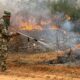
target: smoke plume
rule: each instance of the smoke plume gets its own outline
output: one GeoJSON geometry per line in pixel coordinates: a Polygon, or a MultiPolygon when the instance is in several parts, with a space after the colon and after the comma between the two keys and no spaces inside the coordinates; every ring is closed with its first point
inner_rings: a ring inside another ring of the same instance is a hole
{"type": "MultiPolygon", "coordinates": [[[[3,14],[4,10],[6,10],[10,11],[12,15],[11,18],[11,26],[15,26],[16,27],[20,26],[20,24],[23,20],[24,22],[27,21],[32,21],[30,22],[35,23],[39,24],[39,23],[41,19],[45,20],[50,19],[52,20],[52,22],[46,25],[44,25],[42,26],[44,30],[40,32],[38,32],[36,31],[29,34],[29,32],[24,33],[30,36],[34,37],[47,43],[48,43],[51,48],[55,48],[56,45],[66,45],[73,47],[70,45],[75,45],[76,43],[75,37],[76,38],[74,35],[74,41],[73,38],[73,33],[67,33],[67,35],[65,35],[64,31],[60,30],[55,30],[51,29],[51,26],[55,24],[59,25],[61,28],[62,29],[68,31],[66,32],[70,32],[73,28],[74,27],[73,23],[70,22],[65,20],[66,21],[62,21],[62,19],[64,16],[64,14],[59,14],[61,13],[56,14],[57,18],[54,19],[50,17],[54,15],[52,15],[51,16],[50,11],[47,5],[48,1],[49,0],[0,0],[0,18],[3,14]],[[64,42],[65,40],[66,44],[64,42]],[[34,16],[34,20],[33,18],[34,16]],[[67,39],[67,43],[66,41],[67,39]],[[65,37],[67,38],[64,38],[65,37]],[[71,39],[68,39],[69,38],[71,39]]],[[[57,46],[59,47],[61,46],[57,46]]]]}

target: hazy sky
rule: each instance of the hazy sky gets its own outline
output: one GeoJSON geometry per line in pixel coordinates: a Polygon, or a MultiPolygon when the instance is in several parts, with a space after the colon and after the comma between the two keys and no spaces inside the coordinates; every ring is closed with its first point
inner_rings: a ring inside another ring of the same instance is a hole
{"type": "MultiPolygon", "coordinates": [[[[1,3],[5,4],[6,2],[8,2],[9,0],[0,0],[1,3]]],[[[21,0],[13,0],[13,1],[21,1],[21,0]]],[[[12,1],[12,0],[11,0],[12,1]]]]}
{"type": "Polygon", "coordinates": [[[0,0],[1,3],[4,4],[6,3],[6,0],[0,0]]]}

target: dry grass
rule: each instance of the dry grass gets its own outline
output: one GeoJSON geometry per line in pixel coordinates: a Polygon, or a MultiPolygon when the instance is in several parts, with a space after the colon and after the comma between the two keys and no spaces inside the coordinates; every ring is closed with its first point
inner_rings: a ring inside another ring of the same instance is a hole
{"type": "Polygon", "coordinates": [[[52,60],[57,58],[57,56],[61,56],[65,53],[61,52],[56,53],[58,52],[50,52],[48,53],[40,53],[34,54],[36,53],[30,54],[25,53],[27,54],[23,53],[25,54],[9,54],[8,61],[10,58],[10,62],[12,59],[13,61],[16,60],[20,60],[25,61],[29,63],[35,63],[39,62],[52,60]]]}
{"type": "MultiPolygon", "coordinates": [[[[13,54],[9,54],[8,58],[7,62],[8,60],[8,70],[5,74],[3,73],[4,74],[0,73],[3,75],[14,76],[12,75],[19,77],[23,77],[26,79],[22,79],[20,78],[16,80],[21,80],[19,79],[24,80],[80,80],[80,67],[72,67],[60,65],[58,65],[52,66],[54,65],[35,64],[36,63],[43,61],[51,60],[57,58],[57,56],[61,56],[65,53],[61,52],[57,53],[59,54],[52,52],[48,52],[50,53],[46,53],[30,54],[16,54],[18,55],[13,54]],[[23,61],[27,61],[25,62],[28,63],[27,62],[31,64],[27,64],[23,65],[25,64],[21,64],[19,65],[14,62],[15,61],[21,61],[19,60],[23,61]]],[[[14,80],[16,79],[11,79],[14,80]]],[[[4,80],[3,78],[2,80],[4,80]]]]}

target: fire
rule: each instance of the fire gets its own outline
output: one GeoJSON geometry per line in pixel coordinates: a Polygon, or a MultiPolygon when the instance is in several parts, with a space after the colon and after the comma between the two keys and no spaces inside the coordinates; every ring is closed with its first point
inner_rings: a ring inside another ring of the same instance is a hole
{"type": "Polygon", "coordinates": [[[22,22],[20,28],[19,26],[19,30],[29,30],[27,31],[36,30],[42,30],[42,27],[39,25],[29,22],[22,22]]]}
{"type": "Polygon", "coordinates": [[[51,28],[51,29],[56,30],[60,29],[60,27],[56,25],[53,25],[51,28]]]}
{"type": "Polygon", "coordinates": [[[65,35],[67,35],[67,32],[59,27],[60,26],[54,25],[53,25],[51,29],[56,30],[62,29],[61,30],[65,35]]]}
{"type": "Polygon", "coordinates": [[[46,25],[51,23],[51,19],[47,20],[42,20],[41,19],[40,24],[35,23],[35,18],[34,17],[30,17],[29,21],[25,21],[20,23],[19,31],[20,30],[29,30],[27,31],[36,30],[43,30],[42,26],[46,25]]]}
{"type": "Polygon", "coordinates": [[[75,48],[80,49],[80,44],[76,44],[78,45],[75,45],[75,48]]]}
{"type": "Polygon", "coordinates": [[[34,28],[32,27],[33,25],[27,22],[23,22],[22,24],[21,22],[21,28],[20,26],[21,30],[32,30],[34,28]]]}
{"type": "Polygon", "coordinates": [[[59,26],[54,24],[53,26],[52,23],[52,19],[48,19],[44,20],[45,19],[40,20],[40,22],[41,23],[37,24],[35,18],[34,17],[30,17],[29,21],[24,21],[20,23],[19,31],[20,30],[29,30],[27,31],[36,30],[43,30],[45,28],[43,27],[47,27],[45,26],[49,24],[52,25],[50,29],[49,27],[49,29],[57,30],[61,28],[59,26]]]}

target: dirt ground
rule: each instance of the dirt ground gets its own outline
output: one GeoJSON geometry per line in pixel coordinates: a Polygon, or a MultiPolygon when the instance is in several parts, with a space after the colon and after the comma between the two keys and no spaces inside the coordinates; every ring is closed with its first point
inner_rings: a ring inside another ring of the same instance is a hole
{"type": "MultiPolygon", "coordinates": [[[[0,72],[0,80],[80,80],[80,66],[65,66],[58,64],[60,65],[51,65],[37,64],[38,63],[45,60],[46,62],[46,60],[50,60],[57,57],[57,55],[53,53],[49,53],[45,54],[41,53],[39,54],[27,54],[29,55],[21,54],[16,54],[18,55],[13,54],[9,54],[7,61],[8,66],[7,69],[8,67],[7,71],[3,72],[0,72]],[[20,61],[22,62],[19,62],[20,61]]],[[[60,55],[62,55],[61,53],[60,55]]]]}

